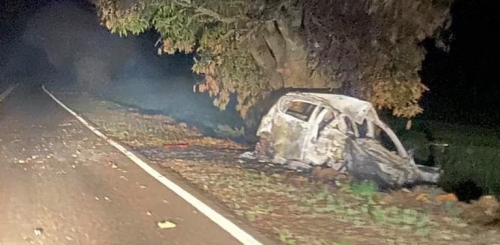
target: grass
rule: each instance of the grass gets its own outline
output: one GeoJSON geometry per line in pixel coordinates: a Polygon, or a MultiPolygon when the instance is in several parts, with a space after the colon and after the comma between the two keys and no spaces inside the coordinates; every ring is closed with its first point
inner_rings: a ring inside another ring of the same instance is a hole
{"type": "Polygon", "coordinates": [[[375,234],[384,229],[396,230],[393,234],[409,234],[413,236],[428,236],[437,225],[428,214],[409,208],[386,205],[381,201],[374,185],[370,183],[362,183],[355,185],[344,184],[337,192],[333,192],[326,186],[319,188],[309,183],[294,179],[285,180],[276,176],[271,176],[240,168],[224,167],[206,162],[202,163],[177,162],[169,167],[193,183],[207,186],[203,188],[230,207],[240,209],[236,213],[258,226],[275,217],[280,217],[281,221],[274,224],[269,229],[285,244],[303,244],[307,241],[315,241],[319,244],[334,244],[335,238],[343,234],[341,230],[332,233],[316,232],[308,233],[309,229],[318,229],[317,227],[333,228],[349,227],[352,229],[369,230],[375,234]],[[306,230],[301,230],[302,224],[295,226],[299,222],[310,225],[306,230]],[[305,185],[296,187],[290,183],[302,182],[305,185]]]}
{"type": "Polygon", "coordinates": [[[410,130],[406,130],[405,127],[406,120],[398,119],[393,119],[388,122],[393,130],[402,138],[410,139],[406,135],[408,134],[414,137],[420,134],[419,138],[429,140],[426,135],[434,139],[434,141],[453,144],[466,145],[500,147],[500,141],[497,136],[497,133],[495,128],[480,126],[476,126],[461,124],[452,124],[438,121],[426,120],[413,120],[412,127],[410,130]]]}
{"type": "Polygon", "coordinates": [[[273,207],[268,205],[262,204],[261,204],[250,208],[249,210],[245,211],[246,220],[253,221],[260,216],[262,216],[270,214],[271,211],[273,211],[273,207]]]}
{"type": "Polygon", "coordinates": [[[403,120],[392,120],[390,124],[408,148],[414,148],[416,160],[427,161],[433,155],[435,162],[443,167],[444,173],[441,179],[440,184],[444,189],[449,190],[456,188],[462,183],[470,180],[476,183],[486,194],[495,195],[500,198],[500,179],[496,177],[500,175],[500,168],[497,167],[500,160],[500,138],[497,133],[498,129],[486,127],[463,125],[456,125],[433,121],[424,121],[418,120],[414,121],[412,129],[408,131],[404,129],[403,120]],[[445,143],[450,146],[443,148],[435,147],[433,153],[430,147],[430,143],[445,143]]]}
{"type": "Polygon", "coordinates": [[[284,229],[285,230],[278,230],[279,239],[283,244],[290,245],[294,245],[298,242],[293,238],[293,235],[288,230],[284,229]]]}
{"type": "Polygon", "coordinates": [[[405,229],[410,230],[414,228],[431,228],[435,225],[426,214],[410,209],[401,208],[393,206],[386,207],[381,202],[376,201],[374,197],[378,194],[376,185],[370,182],[353,184],[347,189],[343,189],[347,196],[337,195],[333,195],[329,192],[325,190],[319,192],[312,198],[307,200],[306,203],[313,206],[313,212],[321,214],[330,213],[343,214],[346,219],[351,220],[359,226],[365,225],[369,221],[363,221],[360,217],[364,216],[369,220],[380,224],[384,224],[392,226],[396,228],[401,226],[405,229]]]}
{"type": "Polygon", "coordinates": [[[244,127],[239,127],[241,128],[236,127],[232,127],[228,125],[218,125],[216,131],[216,133],[222,137],[229,138],[236,138],[243,137],[245,133],[245,131],[244,127]]]}
{"type": "MultiPolygon", "coordinates": [[[[205,136],[195,128],[190,127],[184,123],[180,123],[169,117],[160,115],[142,115],[135,111],[131,111],[112,103],[93,100],[88,104],[83,104],[77,103],[72,105],[74,108],[104,131],[109,136],[134,147],[155,146],[160,146],[180,144],[186,144],[190,146],[208,146],[216,148],[231,148],[240,149],[244,147],[227,139],[216,139],[205,136]],[[106,110],[93,111],[96,107],[106,108],[106,110]],[[94,111],[91,113],[87,112],[94,111]]],[[[229,130],[228,134],[236,134],[238,131],[227,126],[221,126],[222,129],[229,130]]]]}
{"type": "Polygon", "coordinates": [[[368,181],[364,181],[366,182],[358,183],[352,183],[351,186],[351,190],[353,194],[358,196],[365,197],[370,197],[374,196],[377,192],[378,188],[376,184],[374,182],[368,181]]]}

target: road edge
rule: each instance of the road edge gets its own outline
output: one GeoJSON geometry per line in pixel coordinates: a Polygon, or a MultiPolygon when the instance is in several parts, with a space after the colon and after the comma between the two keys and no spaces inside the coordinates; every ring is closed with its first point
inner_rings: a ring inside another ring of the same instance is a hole
{"type": "Polygon", "coordinates": [[[84,119],[59,100],[42,85],[44,92],[63,108],[71,114],[85,126],[95,134],[106,141],[126,156],[147,173],[162,184],[191,205],[240,242],[245,245],[264,245],[251,235],[226,218],[191,194],[157,171],[144,161],[121,145],[108,137],[95,128],[84,119]]]}
{"type": "Polygon", "coordinates": [[[20,84],[11,84],[5,91],[0,94],[0,103],[4,101],[3,100],[20,84]]]}

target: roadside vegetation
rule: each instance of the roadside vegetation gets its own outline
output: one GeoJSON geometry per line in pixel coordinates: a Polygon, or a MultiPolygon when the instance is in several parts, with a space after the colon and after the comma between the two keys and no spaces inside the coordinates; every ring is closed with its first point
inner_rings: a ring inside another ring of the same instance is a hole
{"type": "Polygon", "coordinates": [[[500,161],[500,141],[497,128],[465,125],[445,123],[437,121],[421,120],[414,120],[411,130],[406,130],[402,120],[391,120],[392,126],[401,138],[406,144],[407,148],[414,150],[415,157],[418,161],[442,166],[444,173],[440,184],[445,190],[458,192],[460,197],[467,200],[477,198],[482,194],[494,195],[500,198],[500,182],[497,176],[500,176],[500,170],[497,165],[500,161]]]}
{"type": "Polygon", "coordinates": [[[341,177],[334,170],[317,168],[310,172],[295,172],[265,163],[253,162],[237,158],[240,153],[251,149],[223,138],[218,139],[205,137],[195,129],[173,119],[159,115],[143,115],[134,110],[106,101],[99,100],[85,94],[55,94],[70,106],[99,127],[107,134],[146,156],[151,163],[161,165],[165,171],[179,175],[234,214],[268,236],[284,244],[451,244],[497,244],[500,238],[500,230],[496,224],[500,217],[500,206],[494,197],[486,196],[471,204],[457,201],[456,196],[436,187],[423,186],[380,194],[371,182],[351,184],[347,175],[341,177]]]}
{"type": "Polygon", "coordinates": [[[180,52],[197,54],[192,71],[204,76],[204,81],[197,87],[197,91],[208,93],[213,99],[214,105],[224,110],[230,102],[233,94],[237,94],[237,109],[244,118],[254,105],[278,89],[330,89],[341,88],[350,95],[370,101],[377,107],[391,110],[393,115],[411,118],[423,111],[417,102],[428,88],[422,83],[418,73],[425,55],[421,43],[427,39],[433,40],[438,48],[446,50],[446,39],[442,31],[448,29],[451,20],[449,12],[452,1],[409,0],[391,1],[362,0],[358,1],[342,0],[297,0],[271,1],[173,0],[163,1],[147,0],[125,1],[93,0],[101,23],[113,33],[121,36],[136,35],[153,30],[158,34],[158,53],[170,55],[180,52]]]}

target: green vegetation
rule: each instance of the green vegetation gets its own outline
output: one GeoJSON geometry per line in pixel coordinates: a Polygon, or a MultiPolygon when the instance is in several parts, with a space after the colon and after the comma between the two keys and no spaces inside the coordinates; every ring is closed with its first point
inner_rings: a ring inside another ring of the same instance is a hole
{"type": "Polygon", "coordinates": [[[412,117],[423,111],[417,103],[421,96],[427,89],[421,82],[418,74],[424,55],[424,49],[419,45],[425,38],[435,38],[443,46],[439,33],[442,28],[447,28],[450,19],[449,10],[451,0],[401,0],[397,1],[361,0],[287,0],[277,1],[255,0],[140,0],[133,1],[117,0],[94,0],[102,23],[112,32],[123,36],[131,34],[136,35],[151,29],[159,33],[161,46],[157,52],[161,54],[187,53],[196,52],[197,58],[191,70],[205,76],[205,82],[198,87],[199,92],[208,92],[214,99],[214,104],[223,110],[228,105],[231,93],[238,93],[237,109],[243,117],[255,103],[269,96],[270,92],[283,88],[316,88],[325,89],[350,87],[356,95],[372,102],[376,107],[390,109],[395,116],[412,117]]]}
{"type": "Polygon", "coordinates": [[[367,181],[368,182],[356,183],[352,183],[351,188],[352,193],[355,195],[363,197],[371,197],[377,193],[378,189],[377,185],[375,183],[367,181]]]}
{"type": "MultiPolygon", "coordinates": [[[[312,176],[307,177],[287,172],[267,171],[267,165],[262,163],[256,164],[238,161],[232,157],[227,158],[223,151],[204,151],[209,148],[223,146],[226,142],[213,139],[196,142],[199,133],[186,131],[184,126],[166,117],[141,115],[136,112],[109,103],[105,103],[82,96],[67,95],[62,97],[63,101],[102,128],[106,128],[106,134],[134,148],[166,170],[179,175],[222,204],[260,231],[286,244],[342,245],[357,244],[448,244],[452,243],[475,244],[492,244],[498,240],[499,232],[490,232],[463,218],[464,204],[450,201],[438,201],[437,198],[443,191],[430,188],[420,187],[413,190],[403,190],[390,193],[379,193],[372,182],[351,183],[347,180],[338,182],[334,185],[325,185],[323,179],[312,176]],[[180,132],[189,143],[204,145],[203,149],[195,147],[182,150],[163,149],[166,143],[176,140],[180,132]],[[157,136],[155,128],[163,128],[167,132],[157,136]],[[195,159],[186,159],[185,153],[200,156],[195,159]],[[120,131],[127,131],[129,135],[119,134],[120,131]]],[[[484,209],[479,209],[469,213],[476,217],[476,213],[485,214],[484,209]]],[[[418,121],[414,128],[418,128],[418,121]]]]}
{"type": "Polygon", "coordinates": [[[391,123],[393,127],[407,147],[415,149],[415,156],[417,160],[423,161],[432,160],[431,155],[435,163],[441,165],[444,171],[440,185],[446,189],[454,188],[459,184],[470,180],[474,182],[488,194],[496,195],[500,197],[500,169],[497,164],[500,163],[500,140],[496,129],[476,126],[449,124],[435,121],[415,120],[411,130],[404,129],[404,122],[401,120],[393,120],[391,123]],[[449,146],[442,146],[438,144],[446,144],[449,146]]]}

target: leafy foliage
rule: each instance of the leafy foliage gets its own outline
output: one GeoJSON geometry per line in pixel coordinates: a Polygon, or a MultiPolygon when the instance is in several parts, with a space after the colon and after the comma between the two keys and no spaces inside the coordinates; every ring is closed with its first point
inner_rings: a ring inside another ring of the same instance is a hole
{"type": "Polygon", "coordinates": [[[121,35],[138,34],[153,27],[161,36],[161,46],[158,53],[196,52],[198,56],[192,70],[197,73],[205,75],[205,82],[198,87],[199,92],[208,92],[214,99],[214,104],[223,110],[228,104],[232,93],[238,93],[238,109],[244,117],[251,106],[274,90],[282,88],[346,88],[347,94],[372,101],[377,107],[391,109],[396,116],[411,117],[421,112],[418,101],[427,88],[421,83],[418,74],[425,51],[418,44],[428,37],[433,37],[449,18],[449,5],[451,0],[356,0],[284,0],[280,1],[250,0],[94,0],[102,23],[113,32],[121,35]]]}

